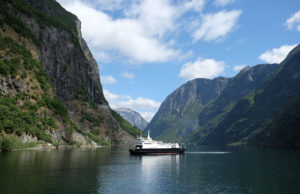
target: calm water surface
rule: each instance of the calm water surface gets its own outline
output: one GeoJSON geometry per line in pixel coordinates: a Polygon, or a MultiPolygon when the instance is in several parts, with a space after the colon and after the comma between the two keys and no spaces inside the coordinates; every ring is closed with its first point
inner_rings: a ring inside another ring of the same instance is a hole
{"type": "Polygon", "coordinates": [[[43,151],[16,151],[8,153],[0,153],[0,193],[117,193],[241,193],[300,193],[300,152],[295,150],[261,149],[244,147],[240,148],[226,147],[190,147],[184,155],[164,156],[144,156],[140,157],[130,156],[127,148],[76,149],[43,151]]]}

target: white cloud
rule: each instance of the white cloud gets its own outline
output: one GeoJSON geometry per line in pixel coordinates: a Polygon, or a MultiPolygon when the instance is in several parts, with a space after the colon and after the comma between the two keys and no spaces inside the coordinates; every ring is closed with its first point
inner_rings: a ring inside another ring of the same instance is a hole
{"type": "MultiPolygon", "coordinates": [[[[136,13],[138,18],[128,18],[114,19],[105,13],[92,8],[78,0],[63,4],[65,8],[75,14],[82,22],[82,31],[83,35],[88,42],[94,52],[104,52],[115,51],[135,62],[141,63],[144,62],[164,62],[169,60],[173,57],[177,55],[177,51],[174,50],[157,37],[155,35],[161,36],[168,30],[172,29],[172,20],[173,12],[171,8],[165,16],[159,11],[155,10],[156,14],[150,15],[149,16],[151,9],[147,10],[147,8],[142,9],[142,11],[136,13]],[[155,23],[154,19],[161,20],[155,23]],[[148,25],[143,23],[149,21],[148,25]]],[[[168,7],[162,10],[168,10],[168,7]]]]}
{"type": "Polygon", "coordinates": [[[114,94],[110,92],[109,91],[104,89],[103,91],[105,98],[109,101],[113,101],[118,99],[120,97],[116,94],[114,94]]]}
{"type": "Polygon", "coordinates": [[[291,50],[298,45],[284,45],[278,48],[273,48],[275,49],[265,51],[264,53],[260,55],[259,59],[268,63],[279,63],[283,61],[291,50]]]}
{"type": "Polygon", "coordinates": [[[237,10],[227,11],[223,10],[215,14],[208,14],[203,16],[201,25],[192,35],[194,39],[194,41],[201,39],[208,41],[219,40],[224,37],[236,27],[237,23],[237,21],[242,12],[241,10],[237,10]]]}
{"type": "MultiPolygon", "coordinates": [[[[96,5],[102,10],[108,10],[112,11],[113,10],[117,10],[122,9],[122,3],[125,1],[123,0],[93,0],[91,1],[98,4],[96,5]]],[[[90,1],[92,0],[90,0],[88,0],[90,1]]]]}
{"type": "Polygon", "coordinates": [[[94,50],[92,47],[91,52],[93,53],[93,57],[94,57],[96,61],[100,61],[108,63],[111,62],[111,57],[108,53],[97,50],[94,50]]]}
{"type": "Polygon", "coordinates": [[[120,102],[119,105],[122,105],[123,107],[130,108],[134,110],[149,109],[155,109],[159,108],[160,104],[160,103],[150,99],[141,97],[139,97],[135,99],[131,99],[127,101],[120,102]]]}
{"type": "MultiPolygon", "coordinates": [[[[118,10],[122,9],[124,5],[125,0],[80,0],[83,3],[92,6],[94,6],[101,10],[111,11],[118,10]]],[[[57,1],[63,5],[69,4],[73,4],[75,2],[79,0],[57,0],[57,1]]]]}
{"type": "Polygon", "coordinates": [[[176,7],[172,5],[170,0],[145,0],[143,1],[138,1],[138,3],[133,5],[131,9],[127,12],[126,13],[127,16],[136,18],[139,23],[143,26],[145,33],[156,36],[161,37],[163,37],[166,32],[174,29],[174,22],[177,17],[179,16],[177,12],[177,8],[176,7]]]}
{"type": "Polygon", "coordinates": [[[104,89],[103,91],[105,97],[108,101],[110,105],[113,109],[120,108],[128,108],[138,112],[142,115],[146,115],[148,120],[152,118],[154,114],[158,109],[159,108],[161,103],[154,100],[148,98],[140,97],[134,99],[130,96],[126,95],[122,95],[114,94],[109,91],[104,89]]]}
{"type": "Polygon", "coordinates": [[[235,71],[239,71],[245,68],[247,66],[245,65],[237,65],[233,67],[234,72],[235,71]]]}
{"type": "Polygon", "coordinates": [[[129,79],[132,79],[136,76],[134,74],[127,72],[123,72],[122,75],[122,77],[129,79]]]}
{"type": "Polygon", "coordinates": [[[188,1],[183,4],[183,11],[185,12],[191,10],[193,10],[197,12],[201,12],[205,4],[205,0],[190,0],[192,1],[188,1]]]}
{"type": "Polygon", "coordinates": [[[112,76],[107,76],[103,75],[100,77],[102,84],[116,84],[117,82],[117,80],[112,76]]]}
{"type": "Polygon", "coordinates": [[[289,29],[293,29],[294,25],[295,26],[297,31],[300,31],[300,10],[298,11],[289,18],[286,20],[285,24],[289,29]]]}
{"type": "Polygon", "coordinates": [[[217,76],[222,72],[223,72],[225,67],[225,63],[222,61],[216,61],[213,59],[199,59],[192,63],[190,62],[183,65],[179,74],[179,76],[189,80],[197,78],[212,78],[217,76]]]}
{"type": "Polygon", "coordinates": [[[214,3],[215,6],[223,6],[221,7],[226,6],[227,6],[227,5],[235,2],[235,0],[215,0],[214,3]]]}

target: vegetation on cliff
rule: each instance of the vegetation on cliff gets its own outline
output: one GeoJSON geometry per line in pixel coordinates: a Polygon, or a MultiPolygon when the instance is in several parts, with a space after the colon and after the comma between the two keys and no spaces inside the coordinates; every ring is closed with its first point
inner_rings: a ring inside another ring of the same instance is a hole
{"type": "Polygon", "coordinates": [[[65,144],[77,145],[88,144],[108,145],[112,142],[128,141],[125,134],[119,134],[122,129],[133,135],[137,132],[124,121],[120,120],[115,114],[111,113],[102,91],[97,65],[80,34],[78,24],[80,23],[74,15],[66,11],[54,0],[2,0],[0,4],[0,144],[2,150],[30,147],[34,146],[38,143],[50,143],[54,145],[65,144]],[[20,140],[25,134],[38,140],[31,142],[20,140]],[[73,45],[67,49],[66,45],[73,45]],[[120,126],[116,121],[120,121],[120,126]]]}
{"type": "Polygon", "coordinates": [[[113,117],[117,120],[121,127],[123,129],[128,133],[135,137],[141,135],[143,135],[143,132],[137,127],[132,125],[121,116],[120,114],[113,110],[111,110],[112,112],[113,117]]]}
{"type": "MultiPolygon", "coordinates": [[[[5,88],[1,85],[2,92],[0,96],[0,134],[3,130],[7,134],[13,134],[20,136],[25,133],[35,136],[40,140],[52,143],[53,140],[49,134],[46,133],[46,130],[54,130],[58,128],[58,124],[69,130],[72,134],[72,125],[74,125],[69,119],[66,108],[62,104],[55,96],[50,82],[48,77],[44,72],[41,64],[37,60],[33,59],[31,53],[26,48],[10,38],[5,38],[0,38],[0,71],[2,83],[11,84],[12,86],[9,85],[5,88]]],[[[14,142],[11,138],[4,136],[3,138],[3,142],[14,142]]],[[[9,149],[8,145],[3,149],[9,149]]],[[[21,145],[20,143],[12,145],[21,145]]]]}

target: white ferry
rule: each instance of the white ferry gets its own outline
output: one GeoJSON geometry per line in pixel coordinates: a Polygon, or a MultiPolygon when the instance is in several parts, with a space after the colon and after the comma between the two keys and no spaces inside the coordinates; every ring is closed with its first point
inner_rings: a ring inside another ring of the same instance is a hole
{"type": "Polygon", "coordinates": [[[136,144],[134,149],[130,149],[129,151],[131,155],[156,155],[175,154],[183,154],[185,150],[185,144],[179,145],[179,143],[163,143],[162,141],[158,141],[152,140],[152,138],[150,136],[150,131],[148,131],[148,136],[147,138],[143,138],[142,136],[136,138],[136,144]]]}

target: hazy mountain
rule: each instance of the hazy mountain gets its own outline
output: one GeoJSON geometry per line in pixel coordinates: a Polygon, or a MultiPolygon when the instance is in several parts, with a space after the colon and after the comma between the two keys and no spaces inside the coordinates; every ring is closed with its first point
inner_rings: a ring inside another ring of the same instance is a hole
{"type": "Polygon", "coordinates": [[[147,127],[148,123],[139,113],[130,109],[126,108],[118,108],[120,109],[115,109],[116,113],[117,112],[125,119],[133,125],[137,127],[142,130],[143,130],[147,127]]]}

